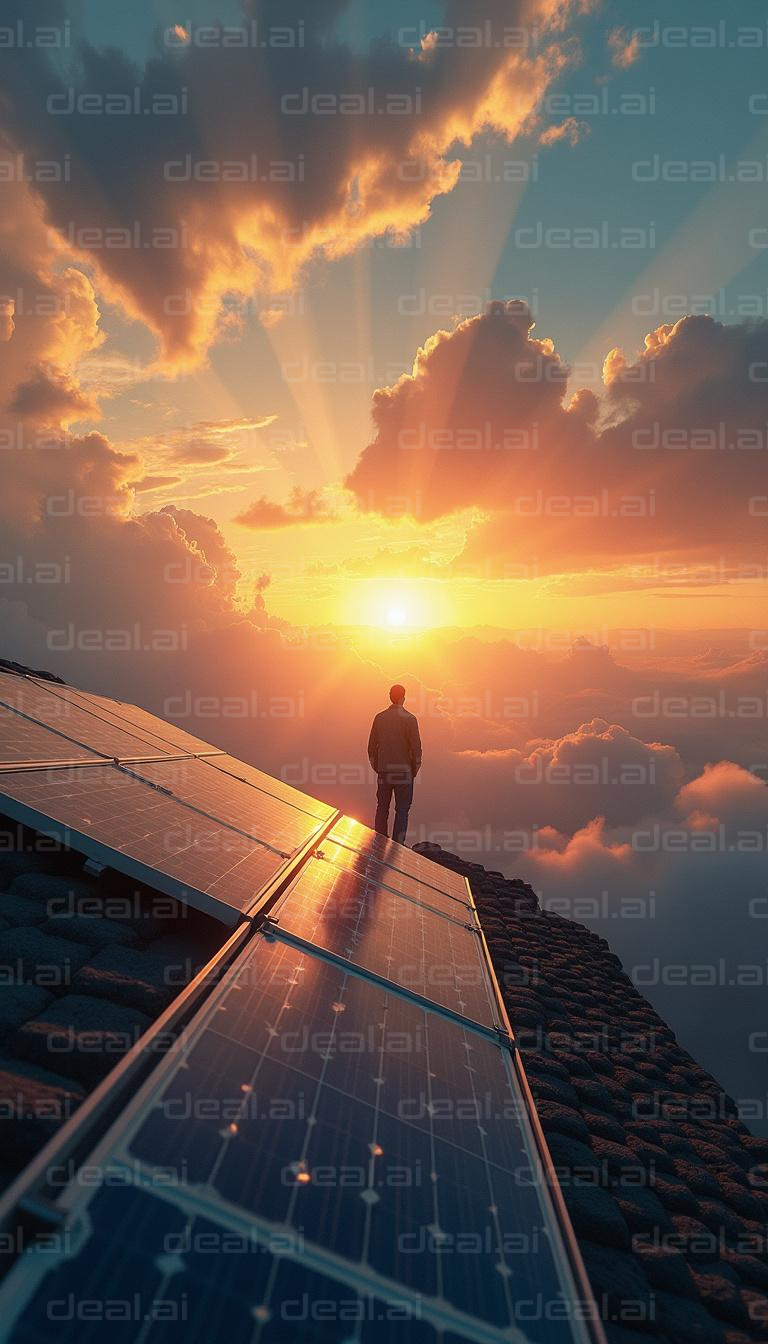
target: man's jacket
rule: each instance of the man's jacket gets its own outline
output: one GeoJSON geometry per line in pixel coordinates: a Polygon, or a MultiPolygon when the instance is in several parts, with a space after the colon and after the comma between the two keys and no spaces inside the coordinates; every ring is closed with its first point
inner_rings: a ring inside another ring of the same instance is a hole
{"type": "Polygon", "coordinates": [[[422,762],[422,749],[417,718],[401,705],[392,705],[376,715],[373,721],[368,746],[368,754],[371,766],[379,774],[398,775],[405,781],[416,776],[422,762]]]}

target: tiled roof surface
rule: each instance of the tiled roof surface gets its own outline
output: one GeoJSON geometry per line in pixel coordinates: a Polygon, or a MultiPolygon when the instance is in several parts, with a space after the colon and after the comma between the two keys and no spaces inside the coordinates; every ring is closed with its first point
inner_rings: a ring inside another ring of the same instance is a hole
{"type": "Polygon", "coordinates": [[[516,1038],[610,1344],[639,1344],[650,1339],[666,1344],[739,1344],[768,1339],[768,1141],[751,1136],[722,1087],[677,1043],[674,1034],[632,984],[606,942],[576,922],[540,910],[533,888],[426,844],[417,850],[468,876],[516,1038]]]}
{"type": "Polygon", "coordinates": [[[225,940],[226,932],[216,921],[108,871],[99,879],[84,872],[83,859],[13,822],[0,820],[0,1164],[0,1188],[5,1187],[83,1101],[86,1096],[225,940]]]}

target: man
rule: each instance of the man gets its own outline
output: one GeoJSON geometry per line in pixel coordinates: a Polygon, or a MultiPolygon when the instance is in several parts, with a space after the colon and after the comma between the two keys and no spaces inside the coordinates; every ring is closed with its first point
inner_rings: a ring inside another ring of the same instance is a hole
{"type": "Polygon", "coordinates": [[[422,764],[422,749],[417,718],[404,708],[405,688],[397,683],[390,690],[390,706],[376,715],[373,721],[368,746],[369,761],[378,778],[375,829],[382,836],[388,836],[388,817],[393,792],[395,799],[395,813],[393,831],[393,840],[405,844],[409,811],[413,796],[413,782],[422,764]]]}

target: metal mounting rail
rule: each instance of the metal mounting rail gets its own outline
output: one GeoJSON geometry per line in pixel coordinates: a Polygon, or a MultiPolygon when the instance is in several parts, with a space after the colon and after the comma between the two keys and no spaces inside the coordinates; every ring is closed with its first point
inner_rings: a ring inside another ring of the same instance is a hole
{"type": "Polygon", "coordinates": [[[111,757],[106,755],[81,759],[4,762],[0,762],[0,774],[9,773],[102,767],[110,768],[118,766],[199,760],[206,760],[227,754],[219,751],[197,753],[181,752],[174,754],[169,753],[111,757]]]}

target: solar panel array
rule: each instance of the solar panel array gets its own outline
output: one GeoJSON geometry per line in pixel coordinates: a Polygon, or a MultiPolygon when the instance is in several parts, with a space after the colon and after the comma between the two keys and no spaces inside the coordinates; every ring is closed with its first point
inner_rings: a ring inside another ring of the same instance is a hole
{"type": "Polygon", "coordinates": [[[334,813],[333,809],[230,757],[198,738],[136,707],[27,677],[0,673],[0,792],[6,796],[2,808],[16,820],[57,836],[98,863],[113,867],[233,924],[252,906],[259,892],[334,813]]]}
{"type": "MultiPolygon", "coordinates": [[[[65,828],[85,853],[97,849],[112,866],[142,870],[154,886],[251,920],[251,935],[221,981],[210,989],[172,1048],[151,1068],[108,1129],[94,1136],[85,1168],[97,1178],[38,1188],[61,1218],[59,1253],[24,1252],[0,1288],[0,1317],[13,1344],[101,1340],[107,1328],[136,1344],[228,1338],[235,1344],[461,1344],[563,1344],[601,1338],[582,1300],[578,1265],[552,1198],[519,1076],[519,1065],[466,880],[203,743],[194,754],[146,712],[64,690],[72,713],[95,716],[100,744],[136,734],[148,747],[142,760],[97,757],[85,763],[48,768],[17,760],[0,773],[1,808],[43,829],[65,828]]],[[[25,720],[49,732],[49,704],[41,718],[25,720]]]]}

